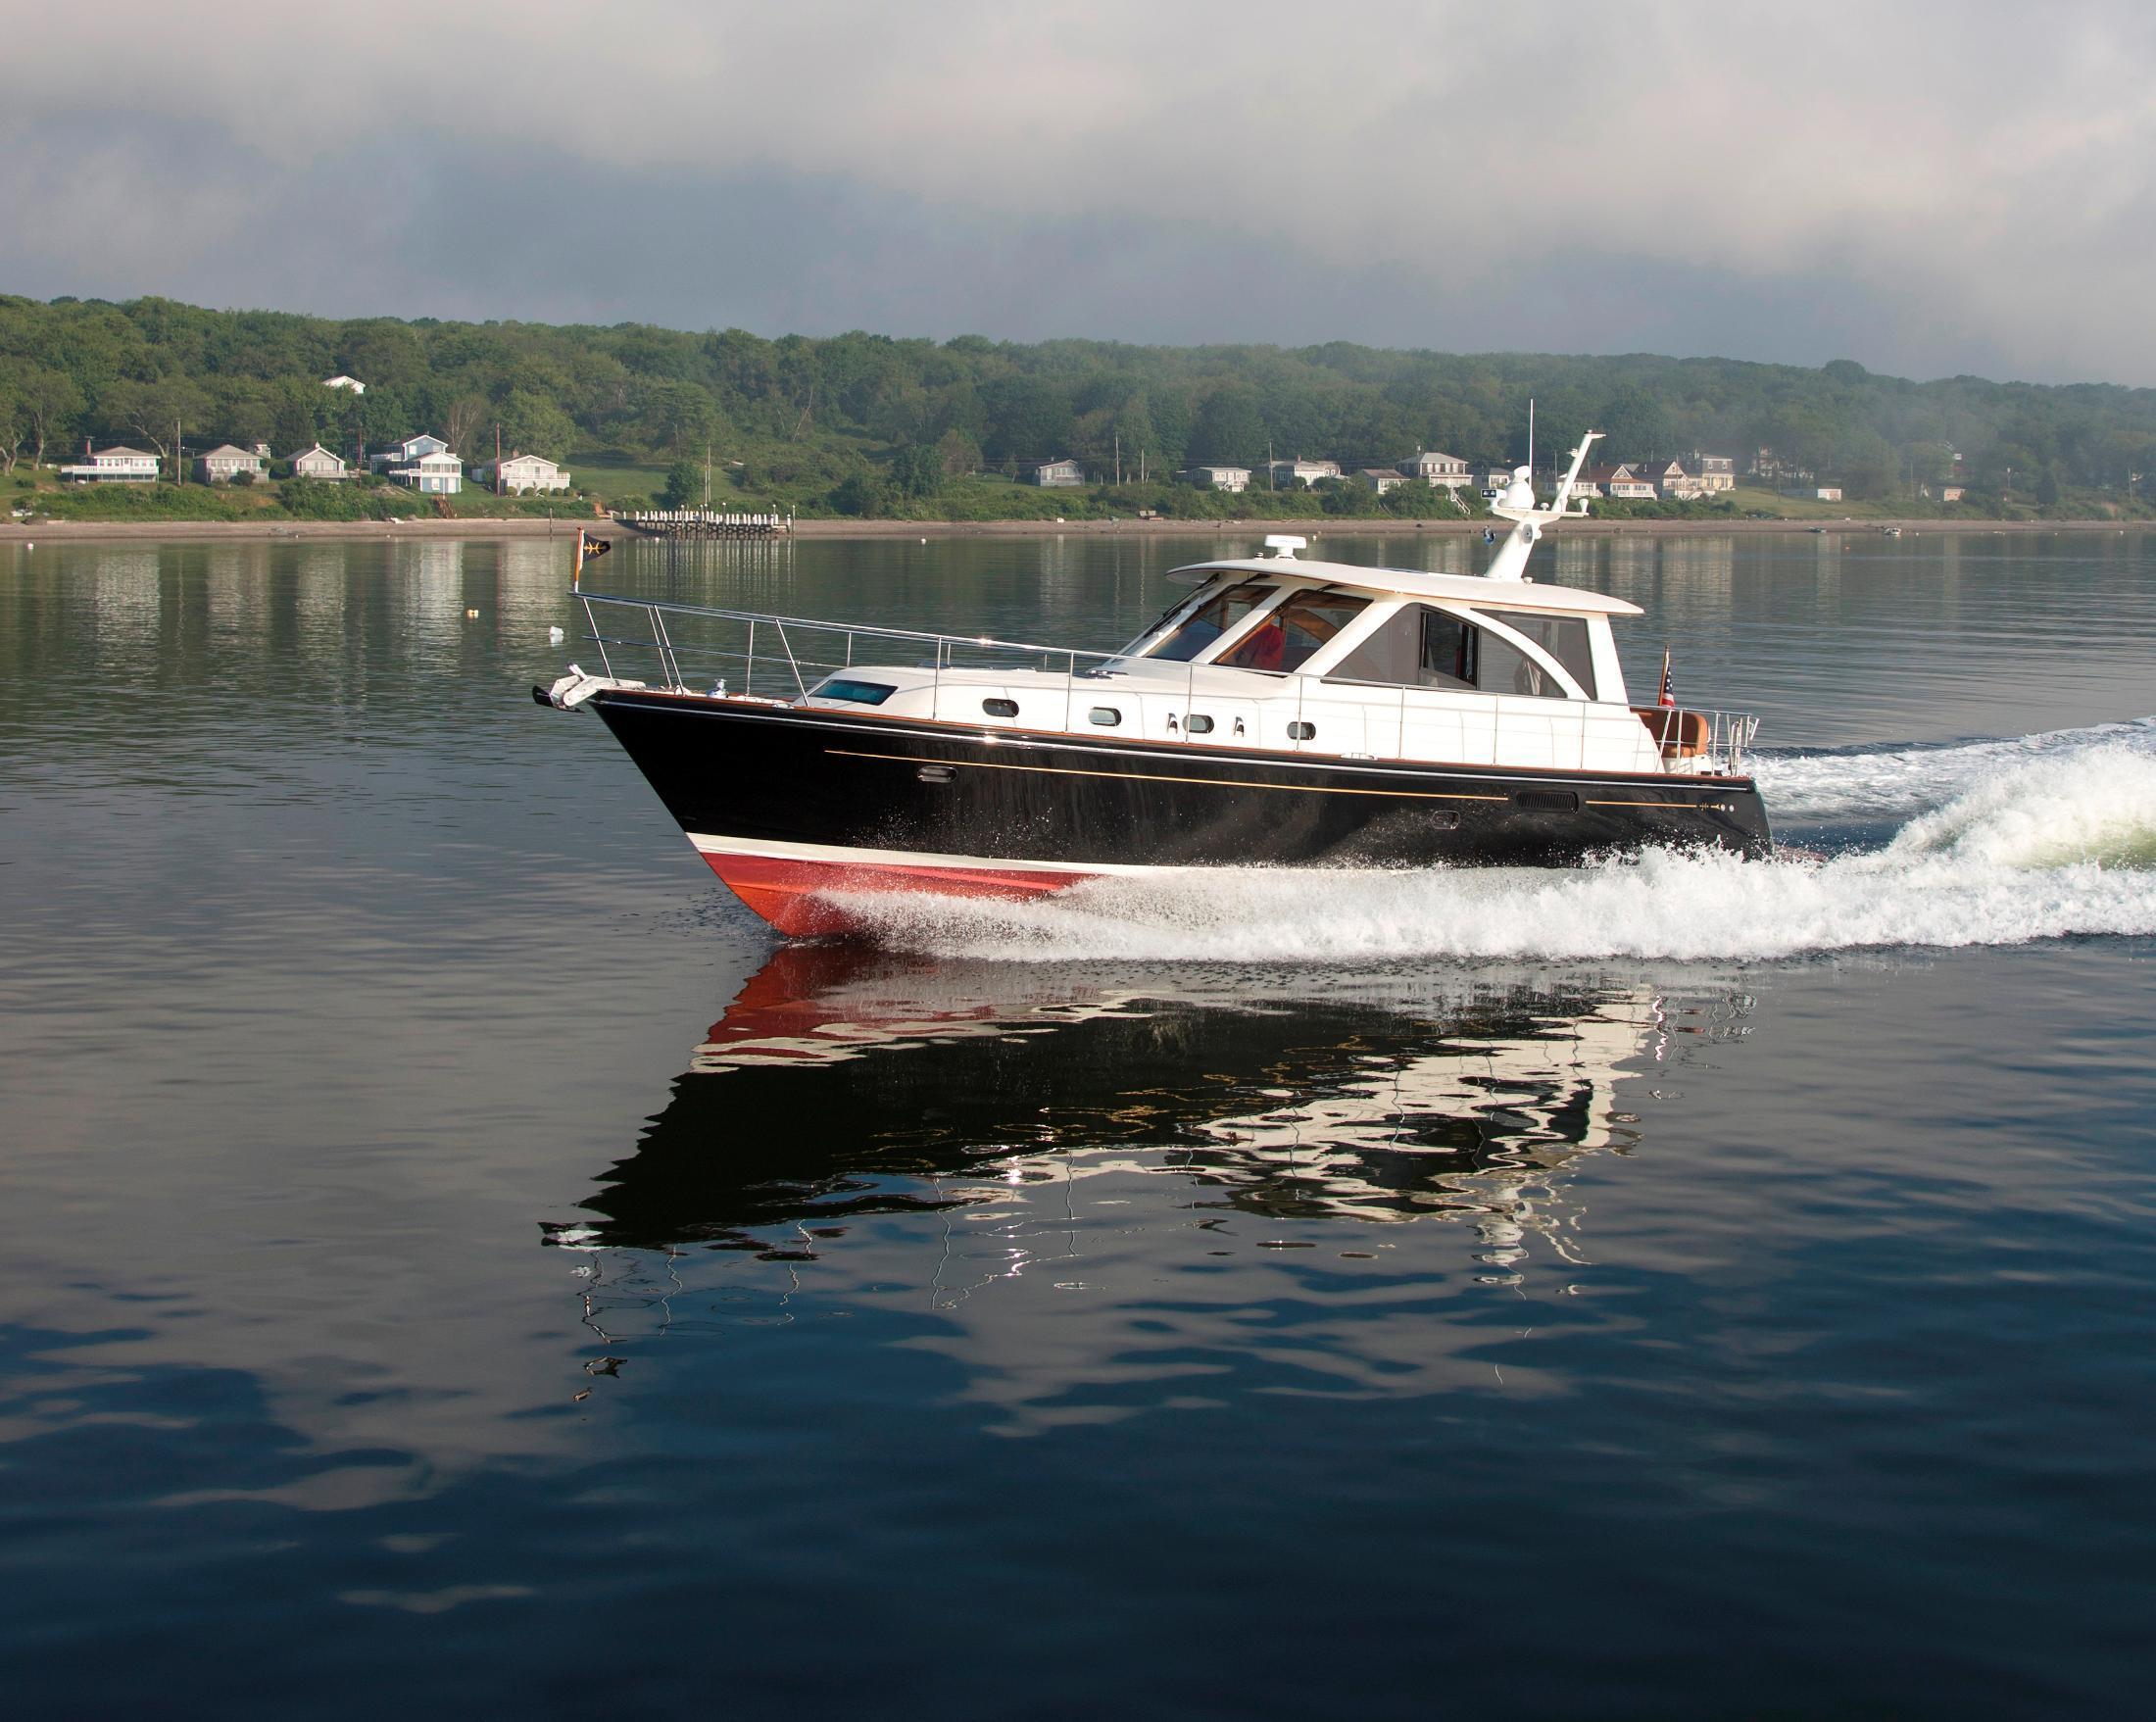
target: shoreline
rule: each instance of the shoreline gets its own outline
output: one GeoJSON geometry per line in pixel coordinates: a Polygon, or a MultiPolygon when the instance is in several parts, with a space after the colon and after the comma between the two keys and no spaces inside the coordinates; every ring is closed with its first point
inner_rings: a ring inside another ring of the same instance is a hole
{"type": "MultiPolygon", "coordinates": [[[[384,521],[0,521],[0,543],[112,540],[270,542],[285,540],[570,538],[579,524],[594,538],[634,541],[643,535],[613,520],[477,518],[384,521]]],[[[1307,538],[1476,536],[1502,523],[1486,520],[1306,519],[917,521],[842,518],[796,520],[792,536],[797,539],[925,539],[1094,536],[1190,538],[1294,533],[1307,538]]],[[[1910,536],[2048,532],[2132,532],[2156,529],[2156,520],[1941,520],[1936,518],[1776,519],[1598,519],[1591,516],[1564,522],[1564,536],[1729,536],[1772,533],[1877,534],[1895,528],[1910,536]]],[[[709,540],[700,542],[762,543],[784,541],[782,533],[771,539],[709,540]]]]}

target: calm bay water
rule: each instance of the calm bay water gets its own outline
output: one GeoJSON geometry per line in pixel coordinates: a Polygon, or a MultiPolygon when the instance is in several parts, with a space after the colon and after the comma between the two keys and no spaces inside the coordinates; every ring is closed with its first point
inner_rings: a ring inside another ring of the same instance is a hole
{"type": "MultiPolygon", "coordinates": [[[[529,703],[570,656],[565,548],[541,542],[0,547],[0,1673],[23,1715],[368,1715],[493,1702],[520,1714],[1364,1715],[2119,1715],[2143,1703],[2156,1578],[2150,1297],[2156,1286],[2156,548],[2137,536],[1573,540],[1546,574],[1642,602],[1627,657],[1642,690],[1669,643],[1687,701],[1758,710],[1777,826],[1826,860],[1762,867],[1672,857],[1569,875],[1218,874],[1190,886],[932,915],[890,905],[884,949],[780,948],[716,887],[596,720],[529,703]]],[[[594,584],[651,595],[1111,647],[1166,605],[1165,569],[1215,547],[1077,540],[624,549],[594,584]]],[[[1343,559],[1472,566],[1480,545],[1336,540],[1343,559]]]]}

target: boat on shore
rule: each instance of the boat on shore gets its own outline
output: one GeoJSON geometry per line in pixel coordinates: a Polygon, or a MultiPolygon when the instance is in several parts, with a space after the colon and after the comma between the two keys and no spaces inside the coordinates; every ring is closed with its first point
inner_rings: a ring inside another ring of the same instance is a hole
{"type": "Polygon", "coordinates": [[[1483,575],[1453,575],[1305,560],[1301,538],[1268,537],[1264,556],[1200,563],[1169,576],[1195,589],[1135,640],[1113,653],[848,624],[577,592],[603,670],[577,667],[533,696],[546,706],[595,709],[718,877],[781,934],[809,937],[862,929],[848,895],[893,891],[1024,899],[1097,878],[1226,865],[1563,865],[1642,846],[1708,846],[1762,857],[1773,849],[1769,821],[1745,761],[1758,721],[1747,714],[1631,703],[1612,627],[1640,608],[1604,594],[1533,582],[1525,569],[1543,529],[1565,517],[1590,433],[1545,509],[1522,469],[1493,510],[1514,524],[1483,575]]]}

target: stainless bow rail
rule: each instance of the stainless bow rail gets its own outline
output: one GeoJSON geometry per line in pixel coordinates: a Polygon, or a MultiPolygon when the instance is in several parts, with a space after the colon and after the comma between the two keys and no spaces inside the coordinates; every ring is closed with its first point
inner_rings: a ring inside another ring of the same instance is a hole
{"type": "Polygon", "coordinates": [[[612,650],[656,654],[664,689],[682,692],[710,691],[717,668],[740,665],[739,694],[762,698],[802,698],[826,675],[858,664],[857,641],[896,642],[914,666],[932,669],[940,680],[943,670],[960,668],[1029,668],[1077,677],[1125,654],[746,612],[670,602],[575,592],[610,676],[616,674],[612,650]],[[597,607],[608,607],[608,614],[643,613],[644,628],[634,635],[612,635],[602,629],[597,607]],[[698,639],[677,639],[667,616],[710,624],[698,639]],[[766,686],[756,684],[760,669],[766,686]],[[694,680],[684,667],[701,672],[694,680]]]}
{"type": "MultiPolygon", "coordinates": [[[[613,654],[633,654],[633,666],[656,661],[656,675],[643,678],[663,691],[733,696],[786,702],[805,698],[826,676],[865,663],[901,664],[932,671],[939,699],[945,670],[1026,669],[1063,676],[1064,729],[1069,729],[1079,681],[1102,679],[1105,665],[1131,662],[1127,649],[1112,652],[781,615],[578,591],[570,594],[584,609],[591,643],[598,647],[608,677],[624,680],[613,654]],[[634,632],[612,633],[602,626],[602,618],[639,617],[634,632]],[[878,643],[878,650],[864,660],[858,649],[861,641],[878,643]]],[[[1670,773],[1742,775],[1760,719],[1751,713],[1671,707],[1633,709],[1647,724],[1670,773]]],[[[1581,766],[1586,766],[1590,703],[1492,694],[1491,763],[1496,763],[1497,738],[1507,715],[1552,726],[1577,724],[1581,766]]],[[[1410,714],[1404,686],[1295,675],[1299,719],[1305,685],[1368,690],[1366,719],[1375,724],[1392,696],[1394,753],[1343,755],[1347,758],[1422,758],[1404,753],[1410,714]]],[[[1183,664],[1185,710],[1197,703],[1196,676],[1210,665],[1183,664]]],[[[1161,739],[1191,743],[1195,733],[1187,726],[1161,739]]],[[[1148,662],[1150,672],[1169,668],[1148,662]]],[[[1462,756],[1445,763],[1472,763],[1462,756]]]]}

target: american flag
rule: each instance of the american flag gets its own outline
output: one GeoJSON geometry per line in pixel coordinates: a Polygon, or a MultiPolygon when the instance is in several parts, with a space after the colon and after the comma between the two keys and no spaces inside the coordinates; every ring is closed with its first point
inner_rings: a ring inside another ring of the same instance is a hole
{"type": "Polygon", "coordinates": [[[1677,704],[1674,691],[1670,652],[1665,648],[1659,696],[1659,706],[1673,709],[1677,704]]]}

